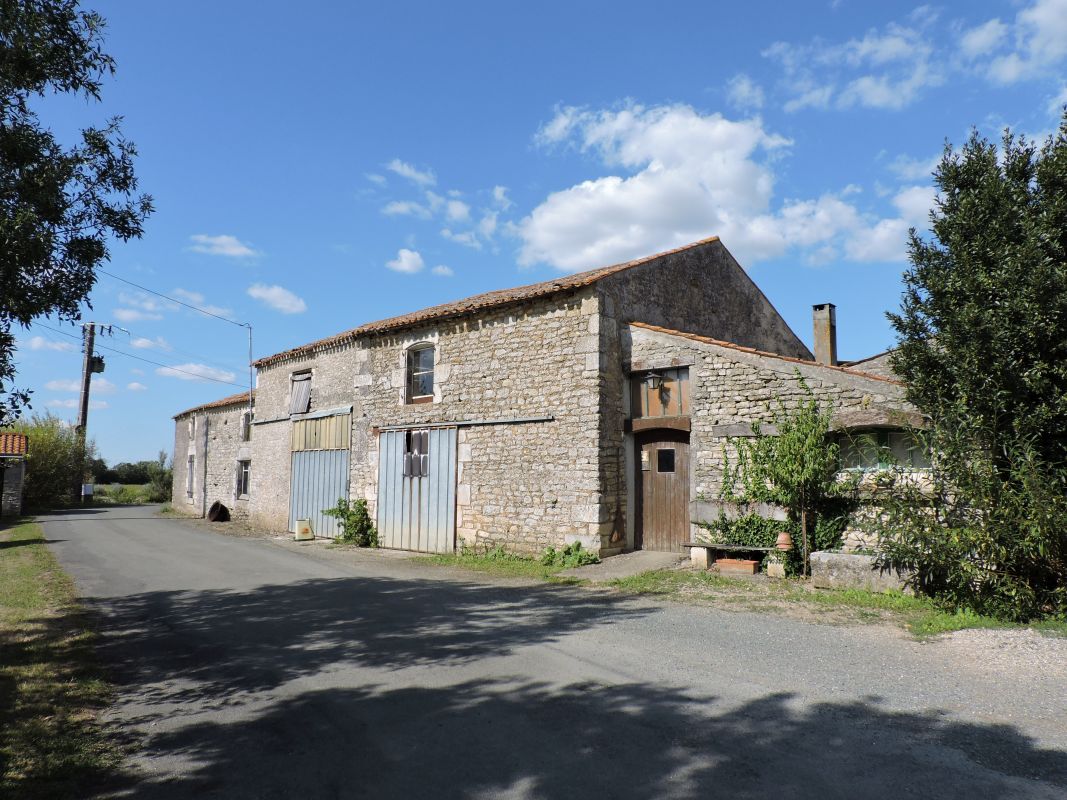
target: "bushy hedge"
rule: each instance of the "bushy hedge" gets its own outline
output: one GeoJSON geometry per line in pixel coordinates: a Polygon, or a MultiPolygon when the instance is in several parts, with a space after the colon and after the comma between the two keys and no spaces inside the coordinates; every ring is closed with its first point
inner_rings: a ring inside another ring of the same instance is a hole
{"type": "Polygon", "coordinates": [[[28,436],[27,474],[23,485],[23,508],[28,511],[43,511],[52,508],[69,506],[80,501],[80,485],[90,472],[90,463],[95,455],[95,445],[92,440],[84,443],[69,424],[53,415],[47,413],[16,422],[11,429],[28,436]]]}

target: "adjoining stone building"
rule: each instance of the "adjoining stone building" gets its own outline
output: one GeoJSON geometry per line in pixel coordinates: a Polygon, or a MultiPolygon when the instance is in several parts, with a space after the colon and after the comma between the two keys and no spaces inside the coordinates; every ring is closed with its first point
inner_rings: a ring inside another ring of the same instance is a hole
{"type": "Polygon", "coordinates": [[[321,513],[340,499],[366,499],[385,547],[443,552],[465,543],[532,551],[576,541],[604,555],[638,547],[678,550],[701,512],[697,498],[716,488],[723,445],[730,430],[773,415],[773,398],[797,395],[797,369],[817,393],[841,409],[891,422],[889,412],[906,411],[899,385],[888,379],[818,362],[716,237],[658,255],[510,290],[495,291],[366,325],[258,360],[254,415],[246,426],[247,393],[188,410],[176,417],[174,505],[201,515],[216,499],[264,529],[293,530],[299,520],[309,520],[316,535],[334,536],[336,522],[321,513]]]}
{"type": "Polygon", "coordinates": [[[19,433],[0,431],[0,516],[15,516],[21,513],[22,505],[23,485],[26,473],[26,466],[28,450],[28,436],[19,433]]]}

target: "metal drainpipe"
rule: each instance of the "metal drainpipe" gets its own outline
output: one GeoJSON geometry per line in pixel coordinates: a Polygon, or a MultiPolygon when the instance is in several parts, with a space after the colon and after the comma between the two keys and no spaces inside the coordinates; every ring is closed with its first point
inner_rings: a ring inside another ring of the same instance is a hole
{"type": "Polygon", "coordinates": [[[203,418],[204,422],[203,427],[203,456],[202,475],[203,477],[201,485],[202,497],[202,518],[206,518],[207,512],[207,475],[208,471],[207,467],[208,455],[208,437],[209,417],[206,413],[203,418]]]}

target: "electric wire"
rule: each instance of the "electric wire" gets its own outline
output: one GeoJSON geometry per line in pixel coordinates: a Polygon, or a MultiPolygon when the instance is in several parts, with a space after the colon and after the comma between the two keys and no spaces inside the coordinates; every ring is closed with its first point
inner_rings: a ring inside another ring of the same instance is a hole
{"type": "Polygon", "coordinates": [[[125,283],[141,290],[173,302],[196,311],[200,313],[226,322],[239,327],[249,327],[248,323],[239,322],[226,317],[206,310],[197,306],[157,291],[146,287],[97,267],[98,272],[125,283]]]}
{"type": "MultiPolygon", "coordinates": [[[[98,348],[173,371],[189,375],[195,378],[246,389],[245,385],[203,375],[181,369],[175,366],[156,361],[103,345],[97,342],[94,349],[98,348]]],[[[34,322],[33,325],[45,328],[60,334],[80,341],[81,337],[44,324],[39,322],[34,322]]]]}

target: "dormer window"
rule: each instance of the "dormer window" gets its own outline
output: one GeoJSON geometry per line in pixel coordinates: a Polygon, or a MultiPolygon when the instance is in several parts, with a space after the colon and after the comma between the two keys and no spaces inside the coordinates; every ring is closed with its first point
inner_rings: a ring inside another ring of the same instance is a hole
{"type": "Polygon", "coordinates": [[[407,403],[420,403],[433,402],[435,348],[431,343],[413,345],[408,351],[407,358],[407,403]]]}

